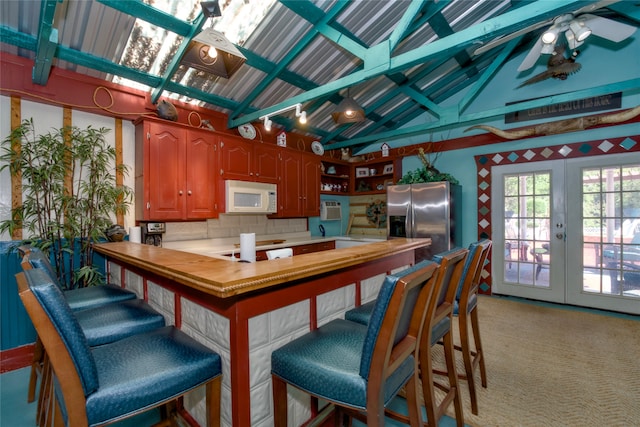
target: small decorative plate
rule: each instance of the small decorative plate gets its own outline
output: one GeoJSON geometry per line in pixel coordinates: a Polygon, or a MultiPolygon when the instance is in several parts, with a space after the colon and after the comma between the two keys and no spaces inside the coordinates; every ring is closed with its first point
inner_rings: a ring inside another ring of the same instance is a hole
{"type": "Polygon", "coordinates": [[[324,148],[322,144],[318,141],[313,141],[311,145],[311,148],[314,154],[321,156],[324,154],[324,148]]]}
{"type": "Polygon", "coordinates": [[[249,123],[238,126],[238,130],[239,132],[242,137],[248,139],[255,139],[256,135],[256,130],[255,128],[252,124],[249,123]]]}

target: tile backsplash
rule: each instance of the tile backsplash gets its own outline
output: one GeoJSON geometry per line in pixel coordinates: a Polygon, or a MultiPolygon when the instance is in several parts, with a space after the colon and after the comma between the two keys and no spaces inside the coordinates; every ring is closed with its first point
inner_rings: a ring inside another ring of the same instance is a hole
{"type": "Polygon", "coordinates": [[[166,222],[166,232],[163,237],[164,242],[174,241],[219,238],[225,238],[237,236],[241,233],[256,233],[256,235],[264,235],[281,234],[307,231],[307,218],[270,219],[265,215],[234,215],[220,214],[219,218],[196,222],[166,222]]]}

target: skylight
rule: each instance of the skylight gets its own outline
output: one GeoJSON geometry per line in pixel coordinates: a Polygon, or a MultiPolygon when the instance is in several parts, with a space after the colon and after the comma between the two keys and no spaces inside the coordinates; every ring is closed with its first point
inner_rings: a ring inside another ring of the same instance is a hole
{"type": "MultiPolygon", "coordinates": [[[[167,68],[183,40],[183,37],[157,26],[151,24],[141,19],[136,19],[134,26],[122,56],[119,61],[121,65],[139,70],[157,76],[161,76],[167,68]]],[[[243,45],[257,27],[276,0],[220,0],[220,5],[222,16],[208,19],[203,28],[211,27],[221,32],[233,43],[237,45],[243,45]]],[[[144,0],[147,4],[186,22],[191,22],[201,13],[200,0],[144,0]]],[[[148,86],[114,75],[113,82],[142,90],[149,90],[148,86]]]]}

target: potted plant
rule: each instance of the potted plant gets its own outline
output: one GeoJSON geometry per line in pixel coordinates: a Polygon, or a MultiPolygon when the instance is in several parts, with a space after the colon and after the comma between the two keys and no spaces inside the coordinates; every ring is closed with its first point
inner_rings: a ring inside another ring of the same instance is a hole
{"type": "Polygon", "coordinates": [[[93,250],[92,243],[105,238],[104,232],[111,225],[116,214],[127,212],[133,193],[129,187],[116,185],[116,174],[128,172],[125,164],[116,164],[116,151],[104,140],[109,129],[65,127],[39,135],[35,134],[33,120],[24,120],[2,143],[0,158],[0,171],[8,167],[12,176],[21,176],[23,184],[23,203],[11,211],[11,218],[0,222],[0,232],[7,232],[13,236],[14,231],[21,228],[29,237],[17,244],[28,242],[38,247],[53,258],[58,278],[63,288],[70,289],[98,284],[104,280],[101,271],[93,265],[93,250]]]}
{"type": "Polygon", "coordinates": [[[448,181],[452,184],[459,184],[459,182],[456,178],[449,174],[440,172],[434,165],[438,157],[437,154],[432,162],[429,156],[425,153],[423,148],[419,148],[418,156],[423,164],[424,167],[405,173],[398,182],[398,184],[407,184],[422,183],[448,181]]]}

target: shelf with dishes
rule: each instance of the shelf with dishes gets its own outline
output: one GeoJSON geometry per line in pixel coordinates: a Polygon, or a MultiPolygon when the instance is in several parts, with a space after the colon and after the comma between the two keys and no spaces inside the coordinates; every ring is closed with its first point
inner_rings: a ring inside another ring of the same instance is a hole
{"type": "Polygon", "coordinates": [[[350,179],[351,165],[347,163],[331,161],[323,161],[321,166],[320,185],[320,190],[322,194],[347,194],[351,191],[350,184],[350,179]]]}
{"type": "Polygon", "coordinates": [[[400,174],[401,161],[396,159],[386,158],[376,160],[354,165],[354,181],[353,190],[354,194],[374,194],[385,193],[387,186],[395,184],[399,178],[400,174]]]}

